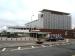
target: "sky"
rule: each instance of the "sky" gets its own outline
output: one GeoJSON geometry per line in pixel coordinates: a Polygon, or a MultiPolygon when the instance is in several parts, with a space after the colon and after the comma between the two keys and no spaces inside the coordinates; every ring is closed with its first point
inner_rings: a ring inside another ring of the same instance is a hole
{"type": "Polygon", "coordinates": [[[72,24],[74,28],[75,24],[75,21],[74,23],[75,19],[75,0],[0,0],[0,27],[6,26],[9,25],[23,25],[28,22],[38,19],[38,15],[39,11],[43,10],[41,9],[46,9],[59,11],[71,13],[72,19],[72,24]],[[34,15],[33,17],[31,16],[34,15]]]}

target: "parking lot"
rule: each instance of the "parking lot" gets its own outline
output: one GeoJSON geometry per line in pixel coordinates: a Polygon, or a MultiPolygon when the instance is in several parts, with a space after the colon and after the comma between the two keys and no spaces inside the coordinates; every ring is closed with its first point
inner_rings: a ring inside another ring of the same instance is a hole
{"type": "Polygon", "coordinates": [[[60,45],[59,43],[59,45],[57,44],[52,45],[54,44],[40,44],[42,45],[37,44],[35,45],[31,45],[19,46],[14,46],[6,47],[2,47],[0,48],[0,52],[5,52],[10,51],[14,51],[18,50],[16,51],[21,50],[31,49],[42,48],[53,47],[60,46],[58,47],[62,46],[66,46],[68,44],[63,45],[65,44],[60,45]]]}
{"type": "Polygon", "coordinates": [[[48,47],[57,46],[62,45],[60,46],[65,45],[69,45],[71,43],[67,43],[63,41],[51,42],[45,42],[42,44],[36,44],[36,42],[32,41],[28,42],[30,41],[0,41],[0,49],[1,53],[3,51],[10,51],[14,50],[12,51],[19,50],[23,50],[28,49],[39,48],[48,47]]]}
{"type": "Polygon", "coordinates": [[[30,55],[31,56],[31,55],[34,56],[34,55],[37,55],[38,56],[38,52],[40,52],[40,54],[39,55],[43,55],[43,56],[46,56],[48,53],[50,55],[60,56],[60,55],[62,56],[61,54],[63,54],[64,53],[64,56],[72,56],[75,53],[75,48],[74,47],[75,47],[75,39],[70,39],[69,41],[71,42],[66,42],[66,39],[63,40],[59,40],[59,41],[51,42],[51,41],[47,42],[45,41],[43,44],[36,44],[36,42],[35,42],[37,39],[35,38],[35,39],[32,38],[32,39],[29,39],[29,38],[24,38],[22,37],[22,38],[17,38],[17,41],[16,38],[12,38],[12,41],[11,38],[8,38],[6,39],[6,38],[4,38],[0,40],[0,52],[1,53],[0,56],[23,56],[23,55],[26,55],[27,56],[28,55],[29,56],[30,55]],[[31,52],[33,52],[32,54],[31,52]],[[46,54],[44,55],[44,53],[46,54]],[[49,52],[49,53],[46,52],[49,52]],[[31,50],[33,50],[31,51],[31,50]],[[39,50],[37,51],[37,50],[39,50]],[[55,52],[56,51],[56,53],[55,52]],[[25,54],[25,53],[27,53],[25,54]],[[26,55],[26,54],[28,54],[26,55]],[[56,54],[58,54],[56,55],[56,54]],[[54,53],[53,53],[54,52],[54,53]],[[59,53],[60,52],[60,53],[59,53]],[[51,54],[50,53],[51,53],[51,54]],[[53,53],[53,54],[52,53],[53,53]],[[66,54],[66,55],[65,55],[66,54]]]}
{"type": "Polygon", "coordinates": [[[68,46],[66,45],[61,46],[57,45],[53,46],[54,45],[33,45],[35,46],[29,45],[31,46],[23,46],[19,47],[21,46],[15,47],[11,47],[7,48],[9,47],[0,49],[0,56],[43,56],[41,55],[46,56],[70,56],[74,55],[75,51],[71,50],[69,44],[68,46]]]}
{"type": "Polygon", "coordinates": [[[0,52],[10,51],[23,50],[29,49],[40,48],[48,47],[52,47],[54,45],[28,45],[24,46],[18,46],[6,47],[0,48],[0,52]]]}

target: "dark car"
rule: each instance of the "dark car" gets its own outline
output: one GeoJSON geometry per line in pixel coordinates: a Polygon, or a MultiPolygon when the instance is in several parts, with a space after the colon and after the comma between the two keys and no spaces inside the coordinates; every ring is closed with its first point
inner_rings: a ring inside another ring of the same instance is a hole
{"type": "Polygon", "coordinates": [[[64,37],[60,36],[55,38],[58,40],[64,40],[64,37]]]}
{"type": "Polygon", "coordinates": [[[49,39],[52,41],[56,41],[56,37],[55,36],[51,36],[49,39]]]}
{"type": "Polygon", "coordinates": [[[46,41],[56,41],[57,40],[55,36],[51,36],[47,38],[46,41]]]}
{"type": "Polygon", "coordinates": [[[64,37],[60,36],[59,39],[60,40],[64,40],[64,37]]]}

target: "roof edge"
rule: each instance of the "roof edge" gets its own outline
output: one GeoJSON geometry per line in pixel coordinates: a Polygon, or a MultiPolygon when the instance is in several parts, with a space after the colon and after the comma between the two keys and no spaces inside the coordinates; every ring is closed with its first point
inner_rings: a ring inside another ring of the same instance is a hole
{"type": "Polygon", "coordinates": [[[51,12],[55,13],[60,14],[70,15],[70,13],[63,12],[52,10],[44,9],[39,12],[41,12],[45,11],[46,12],[51,12]]]}

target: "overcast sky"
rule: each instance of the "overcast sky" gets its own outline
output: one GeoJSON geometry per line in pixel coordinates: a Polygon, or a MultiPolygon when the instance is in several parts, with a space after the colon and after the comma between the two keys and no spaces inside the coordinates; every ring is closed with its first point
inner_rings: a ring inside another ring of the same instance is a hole
{"type": "Polygon", "coordinates": [[[34,17],[33,15],[32,20],[36,20],[37,18],[38,11],[42,10],[43,9],[49,9],[59,11],[71,13],[72,17],[72,25],[74,25],[75,24],[74,20],[75,22],[75,0],[0,0],[0,27],[7,25],[22,25],[30,21],[31,21],[31,17],[34,13],[34,17]]]}

